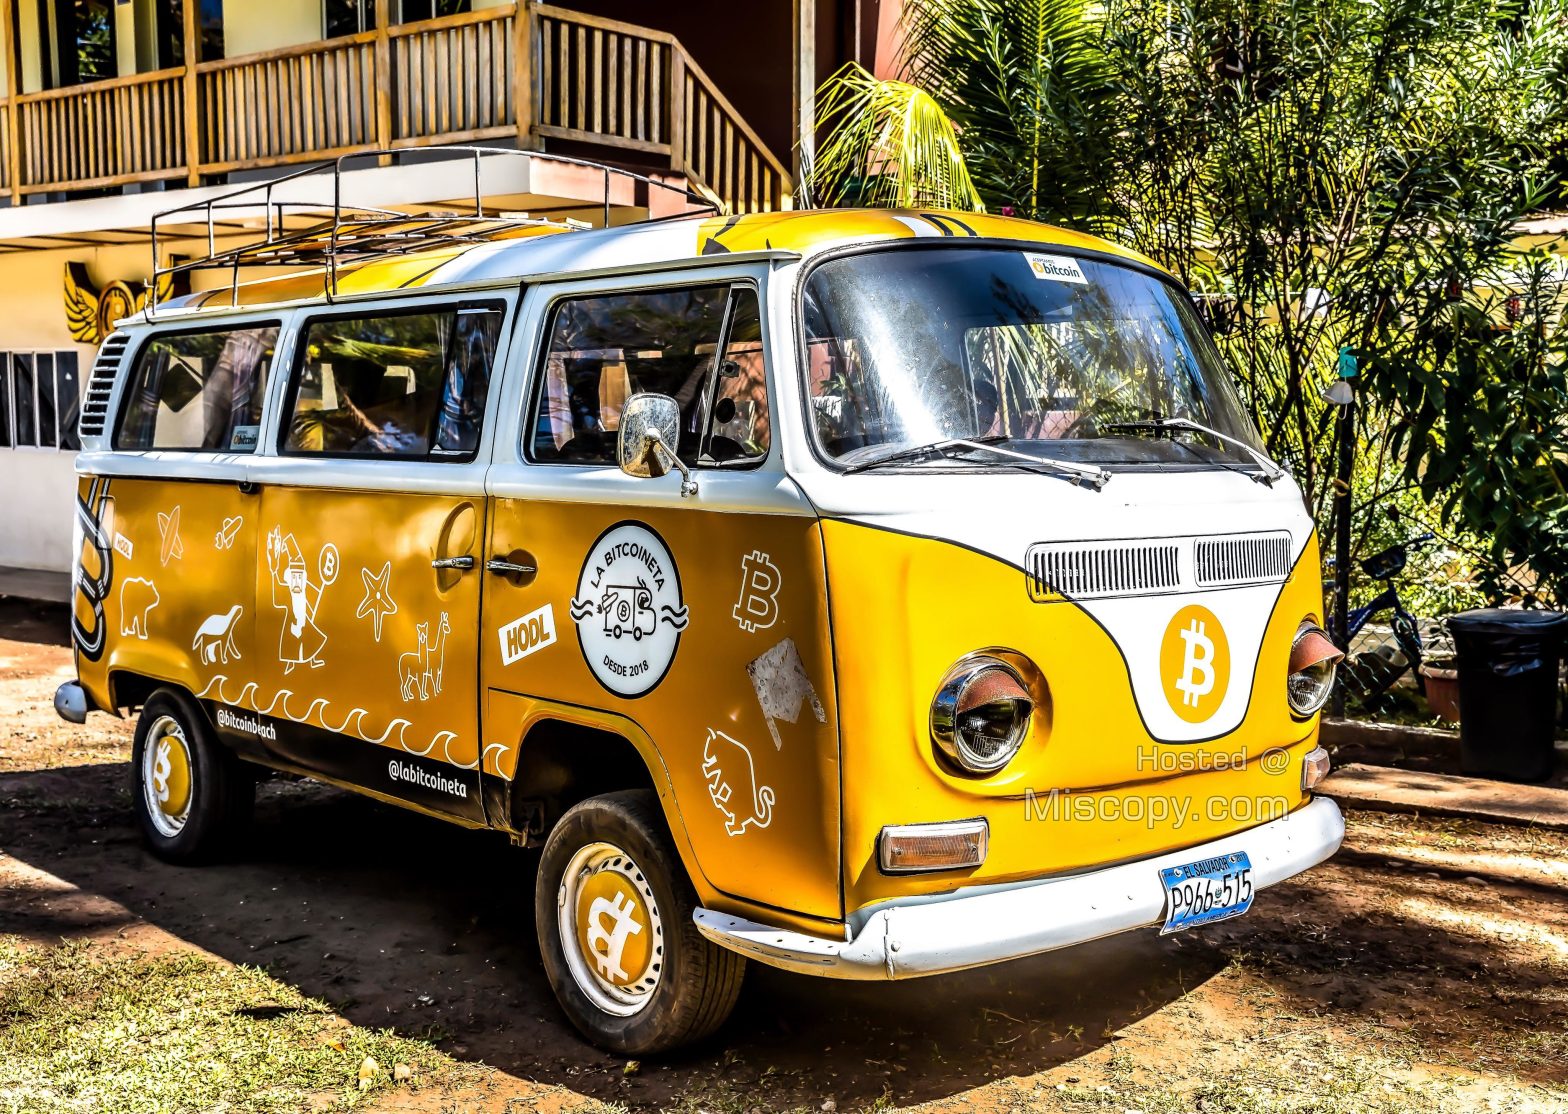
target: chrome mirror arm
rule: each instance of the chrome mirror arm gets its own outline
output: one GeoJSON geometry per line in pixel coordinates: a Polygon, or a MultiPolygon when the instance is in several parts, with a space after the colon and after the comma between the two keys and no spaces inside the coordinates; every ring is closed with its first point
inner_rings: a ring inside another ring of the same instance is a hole
{"type": "Polygon", "coordinates": [[[699,485],[692,477],[690,470],[667,444],[658,429],[647,429],[643,435],[644,450],[649,450],[680,472],[682,477],[681,494],[683,498],[697,495],[699,485]]]}

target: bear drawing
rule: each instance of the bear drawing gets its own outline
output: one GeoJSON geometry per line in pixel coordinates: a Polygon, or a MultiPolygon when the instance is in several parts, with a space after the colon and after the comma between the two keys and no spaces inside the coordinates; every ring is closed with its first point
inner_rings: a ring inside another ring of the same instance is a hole
{"type": "Polygon", "coordinates": [[[134,576],[125,580],[122,584],[120,595],[121,636],[148,639],[148,613],[159,603],[159,595],[152,581],[134,576]]]}

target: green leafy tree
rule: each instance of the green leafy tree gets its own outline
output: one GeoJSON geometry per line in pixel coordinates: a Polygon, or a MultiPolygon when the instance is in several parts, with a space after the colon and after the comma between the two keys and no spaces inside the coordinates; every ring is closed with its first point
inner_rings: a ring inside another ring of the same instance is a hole
{"type": "MultiPolygon", "coordinates": [[[[912,0],[907,74],[953,122],[956,140],[984,206],[1099,233],[1145,252],[1184,279],[1206,305],[1272,453],[1288,459],[1326,527],[1332,489],[1333,411],[1320,399],[1342,345],[1361,358],[1366,387],[1357,430],[1367,460],[1396,460],[1394,482],[1376,487],[1371,502],[1414,486],[1471,530],[1483,522],[1463,484],[1481,481],[1475,466],[1462,468],[1464,448],[1499,445],[1490,405],[1543,408],[1550,392],[1520,386],[1512,339],[1459,323],[1454,290],[1471,291],[1514,266],[1512,240],[1519,220],[1555,195],[1551,161],[1565,131],[1566,0],[1147,0],[912,0]]],[[[1550,546],[1535,534],[1558,520],[1516,501],[1549,494],[1532,480],[1498,501],[1526,531],[1499,535],[1498,568],[1550,546]]],[[[906,196],[919,195],[920,160],[903,160],[895,143],[878,148],[877,162],[906,196]]],[[[841,165],[854,165],[853,142],[837,151],[841,165]]],[[[1546,434],[1532,426],[1523,444],[1536,445],[1546,434]]]]}

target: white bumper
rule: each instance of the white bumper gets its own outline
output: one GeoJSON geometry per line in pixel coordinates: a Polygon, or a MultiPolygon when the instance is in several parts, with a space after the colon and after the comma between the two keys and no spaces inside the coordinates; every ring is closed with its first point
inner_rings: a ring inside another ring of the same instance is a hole
{"type": "Polygon", "coordinates": [[[1326,860],[1342,845],[1345,824],[1337,805],[1327,798],[1317,798],[1287,817],[1197,846],[1087,873],[886,903],[873,909],[854,938],[846,942],[791,932],[706,909],[695,910],[694,921],[705,937],[757,961],[792,971],[845,979],[899,979],[959,970],[1061,948],[1163,921],[1165,892],[1159,876],[1161,867],[1180,865],[1234,851],[1245,851],[1251,860],[1254,889],[1269,887],[1326,860]]]}

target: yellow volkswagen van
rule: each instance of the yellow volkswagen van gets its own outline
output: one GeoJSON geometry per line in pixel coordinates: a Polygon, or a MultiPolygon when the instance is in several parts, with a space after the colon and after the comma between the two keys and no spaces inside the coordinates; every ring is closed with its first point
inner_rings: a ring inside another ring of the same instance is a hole
{"type": "Polygon", "coordinates": [[[134,802],[148,845],[169,861],[215,858],[241,834],[260,772],[300,774],[539,848],[534,925],[548,977],[568,1018],[595,1042],[625,1054],[649,1054],[710,1034],[732,1009],[747,960],[836,979],[900,979],[991,964],[1144,926],[1176,931],[1248,911],[1256,893],[1333,855],[1344,835],[1339,811],[1312,791],[1329,764],[1316,736],[1338,653],[1323,634],[1317,540],[1297,484],[1265,454],[1184,289],[1150,261],[1109,243],[1019,220],[944,212],[800,211],[738,217],[690,217],[587,230],[525,221],[431,251],[335,262],[331,285],[299,274],[190,295],[122,323],[97,356],[83,410],[74,624],[78,678],[56,695],[62,716],[135,712],[134,802]]]}

